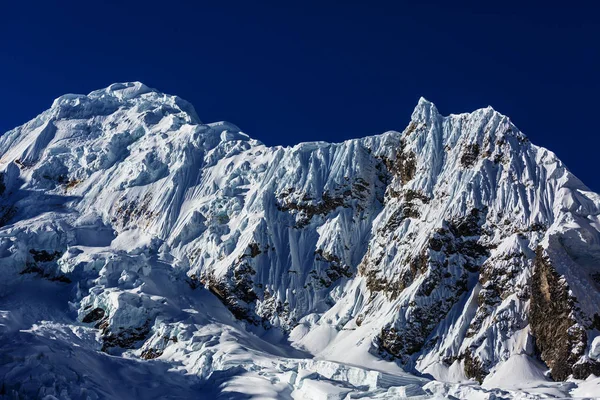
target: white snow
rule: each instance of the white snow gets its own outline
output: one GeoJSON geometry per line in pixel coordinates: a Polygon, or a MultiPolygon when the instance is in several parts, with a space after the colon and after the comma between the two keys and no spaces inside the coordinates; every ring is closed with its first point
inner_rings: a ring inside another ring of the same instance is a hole
{"type": "MultiPolygon", "coordinates": [[[[590,317],[599,310],[600,296],[592,277],[600,264],[600,195],[591,192],[549,151],[531,144],[509,119],[490,108],[442,117],[432,103],[420,98],[407,129],[335,144],[316,142],[287,147],[267,147],[228,122],[203,124],[189,103],[136,82],[119,84],[84,95],[61,95],[45,113],[0,137],[0,305],[0,383],[10,395],[65,398],[235,398],[244,394],[251,398],[528,398],[600,395],[598,380],[551,382],[546,366],[538,360],[528,320],[529,304],[527,290],[537,246],[542,246],[578,301],[582,315],[590,317]],[[420,341],[418,349],[395,361],[383,354],[378,341],[383,329],[394,327],[402,337],[420,341]],[[475,209],[484,210],[482,232],[461,236],[449,226],[475,209]],[[489,372],[480,386],[465,374],[464,359],[466,350],[483,363],[489,372]],[[483,256],[432,248],[430,242],[436,238],[460,246],[476,243],[490,250],[483,256]],[[238,320],[216,295],[235,301],[245,319],[238,320]],[[431,326],[420,328],[421,314],[430,313],[431,326]],[[477,144],[477,154],[470,164],[463,156],[477,144]],[[372,290],[371,276],[384,283],[385,290],[372,290]],[[480,269],[490,273],[495,282],[480,280],[480,269]],[[427,268],[419,272],[421,255],[427,255],[427,268]],[[250,291],[256,296],[249,301],[240,298],[250,291]],[[126,345],[108,346],[115,337],[126,345]],[[99,309],[104,313],[96,319],[91,311],[99,309]]],[[[587,357],[600,360],[598,329],[588,329],[587,357]]]]}

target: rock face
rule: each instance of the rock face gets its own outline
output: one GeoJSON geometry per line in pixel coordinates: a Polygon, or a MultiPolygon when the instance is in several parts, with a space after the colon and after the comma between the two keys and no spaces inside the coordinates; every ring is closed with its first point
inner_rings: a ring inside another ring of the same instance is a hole
{"type": "MultiPolygon", "coordinates": [[[[536,345],[542,358],[551,369],[552,377],[559,380],[565,380],[570,374],[579,379],[584,379],[592,373],[596,375],[600,375],[600,363],[585,357],[588,342],[585,324],[579,321],[585,320],[585,316],[578,315],[579,311],[576,298],[570,295],[568,283],[557,273],[543,249],[539,247],[536,253],[535,266],[531,285],[530,322],[536,345]]],[[[587,328],[596,328],[592,325],[587,328]]]]}
{"type": "Polygon", "coordinates": [[[185,318],[172,299],[181,284],[193,293],[207,287],[247,326],[289,335],[295,344],[321,357],[357,364],[357,358],[377,356],[442,380],[485,379],[501,363],[518,354],[542,359],[556,380],[598,374],[597,350],[592,349],[600,331],[600,198],[570,173],[551,151],[533,145],[506,117],[488,107],[468,114],[441,116],[433,104],[421,98],[406,130],[333,144],[305,143],[292,147],[268,147],[226,122],[202,124],[189,103],[133,82],[82,95],[64,95],[38,117],[0,137],[0,266],[7,288],[25,278],[21,273],[34,263],[43,277],[62,277],[56,284],[75,285],[68,297],[82,324],[97,324],[104,350],[136,348],[143,359],[163,358],[169,346],[178,346],[177,337],[185,318]],[[355,346],[357,357],[347,354],[347,345],[355,346]]]}

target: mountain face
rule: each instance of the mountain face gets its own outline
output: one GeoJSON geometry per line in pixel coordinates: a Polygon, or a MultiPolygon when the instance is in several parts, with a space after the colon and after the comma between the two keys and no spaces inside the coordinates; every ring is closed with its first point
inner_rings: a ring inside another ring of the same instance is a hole
{"type": "Polygon", "coordinates": [[[573,175],[552,152],[532,144],[506,117],[488,107],[468,114],[441,116],[433,104],[421,98],[405,130],[335,144],[316,142],[287,147],[268,147],[226,122],[203,124],[190,104],[137,83],[126,83],[82,95],[64,95],[36,119],[0,136],[0,285],[1,383],[4,393],[59,398],[203,397],[238,393],[285,398],[330,396],[402,397],[434,395],[468,397],[471,393],[519,395],[505,378],[514,372],[568,395],[579,380],[600,374],[600,198],[573,175]],[[473,379],[483,385],[460,384],[473,379]],[[572,386],[550,382],[570,380],[572,386]]]}

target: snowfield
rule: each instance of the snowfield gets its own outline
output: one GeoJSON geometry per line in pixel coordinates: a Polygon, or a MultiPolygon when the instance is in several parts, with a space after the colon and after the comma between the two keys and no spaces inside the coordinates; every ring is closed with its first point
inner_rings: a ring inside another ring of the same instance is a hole
{"type": "Polygon", "coordinates": [[[575,177],[552,152],[533,144],[504,116],[489,107],[466,114],[441,116],[433,104],[421,98],[405,130],[337,143],[304,143],[291,147],[267,147],[228,122],[203,124],[190,103],[135,82],[112,85],[85,95],[63,95],[49,109],[31,121],[0,136],[0,395],[9,398],[82,399],[248,399],[487,399],[600,398],[600,198],[575,177]]]}

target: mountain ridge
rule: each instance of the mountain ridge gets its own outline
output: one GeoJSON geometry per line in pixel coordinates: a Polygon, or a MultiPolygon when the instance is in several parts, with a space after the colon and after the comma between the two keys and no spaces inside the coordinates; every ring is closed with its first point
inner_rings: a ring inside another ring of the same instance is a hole
{"type": "MultiPolygon", "coordinates": [[[[243,338],[246,330],[281,343],[281,350],[267,350],[278,356],[296,354],[284,341],[320,360],[336,363],[338,373],[349,365],[404,376],[400,369],[459,384],[470,379],[493,386],[512,362],[538,372],[541,358],[555,381],[599,375],[600,287],[600,198],[571,173],[552,151],[533,145],[505,116],[488,107],[468,113],[441,116],[434,104],[420,97],[406,129],[336,143],[308,142],[290,146],[266,146],[227,122],[203,124],[190,104],[136,82],[109,86],[86,95],[62,95],[41,116],[0,136],[0,258],[5,280],[0,295],[9,299],[17,286],[54,282],[70,304],[68,312],[60,313],[65,329],[98,332],[86,347],[115,355],[177,363],[202,382],[213,374],[235,367],[250,373],[256,366],[228,358],[206,334],[208,317],[197,292],[211,292],[226,307],[219,312],[216,332],[229,332],[263,350],[266,344],[243,338]],[[202,359],[201,367],[179,358],[182,353],[202,359]],[[225,308],[240,322],[232,323],[225,308]]],[[[280,389],[292,393],[303,389],[299,379],[280,389]]],[[[390,388],[374,385],[372,396],[385,395],[390,388]]],[[[410,385],[440,388],[415,378],[410,385]]],[[[9,311],[18,316],[26,305],[9,311]]]]}

